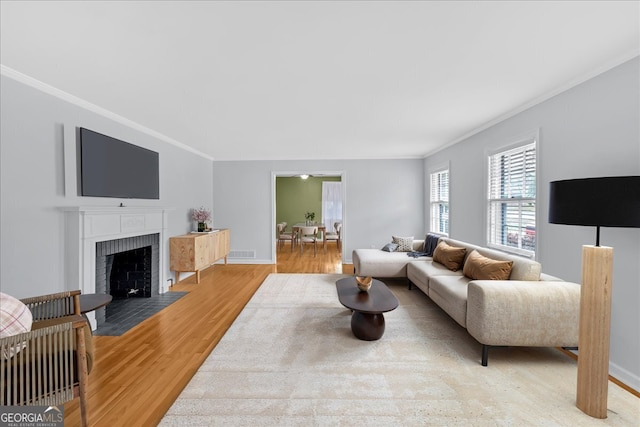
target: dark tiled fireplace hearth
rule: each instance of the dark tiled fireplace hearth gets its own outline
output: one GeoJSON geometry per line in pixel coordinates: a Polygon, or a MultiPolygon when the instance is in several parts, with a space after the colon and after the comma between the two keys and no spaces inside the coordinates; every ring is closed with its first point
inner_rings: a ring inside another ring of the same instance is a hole
{"type": "Polygon", "coordinates": [[[115,309],[117,301],[121,299],[152,297],[159,295],[159,233],[105,241],[96,243],[96,274],[95,279],[96,293],[107,293],[113,296],[114,302],[105,308],[96,310],[96,319],[98,327],[109,318],[110,306],[115,309]]]}

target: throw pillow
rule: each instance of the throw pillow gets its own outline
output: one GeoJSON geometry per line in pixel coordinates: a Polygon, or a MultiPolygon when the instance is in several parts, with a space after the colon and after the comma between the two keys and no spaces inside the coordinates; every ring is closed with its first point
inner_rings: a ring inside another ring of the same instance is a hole
{"type": "Polygon", "coordinates": [[[394,243],[388,243],[381,249],[384,251],[389,252],[393,252],[397,250],[398,248],[398,244],[394,243]]]}
{"type": "Polygon", "coordinates": [[[466,248],[462,247],[456,247],[449,245],[442,240],[437,246],[433,254],[433,261],[441,264],[452,271],[456,271],[461,268],[466,252],[466,248]]]}
{"type": "MultiPolygon", "coordinates": [[[[32,324],[32,314],[26,305],[17,299],[9,295],[0,292],[0,338],[3,338],[30,331],[32,324]]],[[[23,346],[19,346],[9,350],[8,354],[1,355],[8,359],[21,350],[23,346]]]]}
{"type": "Polygon", "coordinates": [[[397,250],[401,252],[412,252],[413,250],[413,240],[414,240],[413,236],[409,237],[404,237],[392,236],[392,242],[398,245],[398,246],[397,250]]]}
{"type": "Polygon", "coordinates": [[[474,250],[468,256],[463,268],[463,274],[467,277],[474,280],[508,280],[512,269],[513,261],[501,261],[488,258],[474,250]]]}

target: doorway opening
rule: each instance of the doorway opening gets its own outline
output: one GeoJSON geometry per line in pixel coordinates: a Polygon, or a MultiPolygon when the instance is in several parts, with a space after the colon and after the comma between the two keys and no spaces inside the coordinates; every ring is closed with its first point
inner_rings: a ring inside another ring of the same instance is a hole
{"type": "MultiPolygon", "coordinates": [[[[344,259],[345,243],[346,236],[344,232],[346,219],[346,180],[344,171],[302,171],[272,172],[272,255],[274,264],[278,263],[278,253],[282,250],[278,244],[277,223],[287,222],[287,232],[307,221],[314,222],[329,232],[335,232],[335,223],[340,222],[342,226],[340,247],[333,241],[326,241],[326,250],[338,251],[340,262],[344,259]],[[325,187],[323,204],[323,186],[325,187]]],[[[319,245],[320,250],[325,254],[323,234],[319,233],[320,240],[319,245]]],[[[291,247],[287,247],[287,260],[291,253],[296,253],[291,247]]]]}

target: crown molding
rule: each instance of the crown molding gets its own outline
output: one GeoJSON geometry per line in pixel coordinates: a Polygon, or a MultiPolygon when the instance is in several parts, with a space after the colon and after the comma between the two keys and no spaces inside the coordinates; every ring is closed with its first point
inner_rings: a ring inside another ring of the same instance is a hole
{"type": "Polygon", "coordinates": [[[185,150],[212,161],[214,158],[187,145],[124,117],[89,102],[36,79],[4,65],[0,63],[0,75],[7,77],[34,88],[65,101],[128,127],[185,150]]]}
{"type": "Polygon", "coordinates": [[[630,52],[604,64],[597,68],[587,73],[582,74],[564,84],[517,107],[476,128],[449,142],[425,154],[422,158],[426,158],[467,139],[518,114],[546,101],[570,89],[631,60],[640,57],[640,53],[636,50],[630,52]]]}

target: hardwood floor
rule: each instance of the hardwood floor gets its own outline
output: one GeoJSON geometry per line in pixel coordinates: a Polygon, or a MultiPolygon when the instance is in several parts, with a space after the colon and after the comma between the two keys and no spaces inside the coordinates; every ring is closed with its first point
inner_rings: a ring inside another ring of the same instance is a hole
{"type": "MultiPolygon", "coordinates": [[[[171,291],[185,291],[189,293],[168,307],[121,336],[94,336],[95,362],[89,377],[88,400],[88,418],[90,426],[156,426],[171,405],[219,341],[268,274],[277,273],[353,273],[352,265],[342,265],[335,243],[329,243],[325,252],[320,245],[315,257],[312,247],[306,247],[302,256],[296,246],[293,253],[288,245],[277,252],[277,265],[257,265],[217,264],[201,273],[201,284],[195,284],[195,276],[191,276],[173,287],[171,291]]],[[[65,426],[80,426],[79,404],[77,399],[65,405],[65,426]]]]}
{"type": "Polygon", "coordinates": [[[276,272],[281,273],[343,273],[340,254],[337,249],[335,242],[327,243],[326,250],[323,250],[321,242],[318,245],[315,257],[312,245],[305,245],[301,256],[299,246],[295,246],[292,252],[290,245],[285,243],[285,246],[277,251],[277,259],[276,272]]]}

